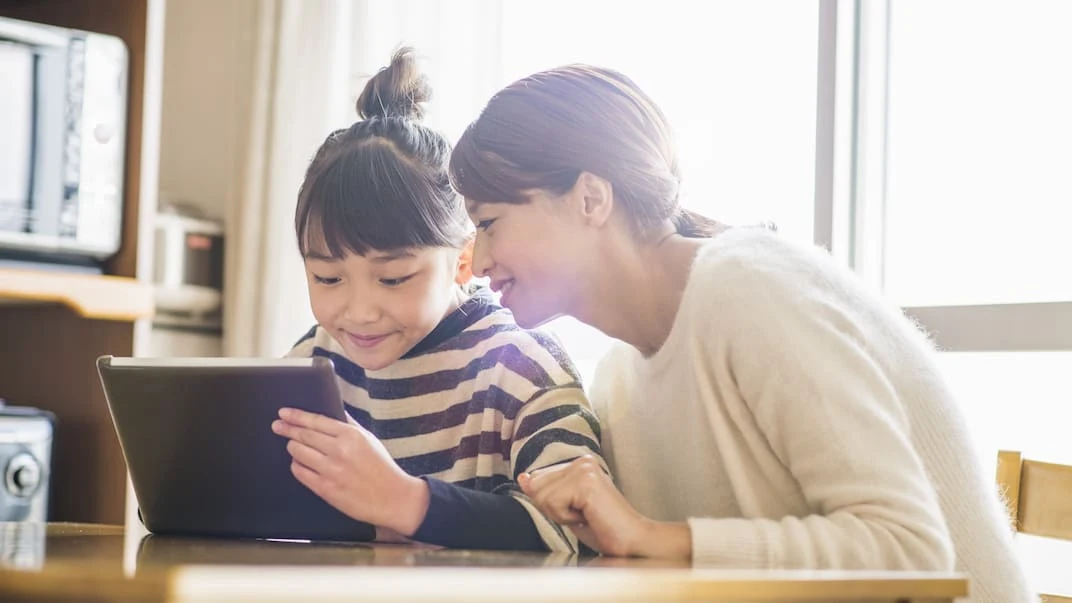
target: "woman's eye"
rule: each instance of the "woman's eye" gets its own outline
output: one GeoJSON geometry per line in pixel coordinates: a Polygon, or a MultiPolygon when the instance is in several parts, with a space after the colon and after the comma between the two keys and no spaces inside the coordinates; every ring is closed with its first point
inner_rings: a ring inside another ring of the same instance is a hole
{"type": "Polygon", "coordinates": [[[336,277],[321,277],[314,274],[314,281],[319,284],[326,285],[333,285],[339,283],[340,279],[336,277]]]}
{"type": "Polygon", "coordinates": [[[415,275],[409,275],[404,277],[396,278],[388,278],[380,279],[381,284],[390,287],[395,287],[400,285],[411,279],[415,275]]]}
{"type": "Polygon", "coordinates": [[[481,220],[477,225],[477,229],[484,230],[486,231],[496,220],[494,219],[481,220]]]}

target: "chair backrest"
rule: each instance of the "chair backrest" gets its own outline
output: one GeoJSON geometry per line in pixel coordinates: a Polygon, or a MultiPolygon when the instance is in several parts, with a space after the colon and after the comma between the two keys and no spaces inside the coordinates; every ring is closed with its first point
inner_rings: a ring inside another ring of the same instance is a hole
{"type": "MultiPolygon", "coordinates": [[[[998,455],[997,482],[1005,501],[1009,517],[1017,532],[1072,541],[1072,466],[1023,459],[1021,453],[1016,451],[1000,451],[998,455]]],[[[1040,595],[1043,603],[1072,603],[1072,598],[1050,595],[1040,595]]]]}

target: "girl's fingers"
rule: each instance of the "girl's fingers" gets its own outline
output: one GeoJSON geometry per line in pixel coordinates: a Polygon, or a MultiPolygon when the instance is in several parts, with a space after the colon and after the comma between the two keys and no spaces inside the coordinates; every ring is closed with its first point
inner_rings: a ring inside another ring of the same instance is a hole
{"type": "Polygon", "coordinates": [[[287,450],[295,461],[310,470],[320,475],[324,474],[327,468],[329,461],[328,457],[319,451],[296,440],[292,440],[287,443],[287,450]]]}
{"type": "Polygon", "coordinates": [[[315,430],[330,436],[336,436],[343,432],[346,428],[347,424],[323,415],[292,408],[281,408],[278,413],[280,418],[289,423],[302,427],[315,430]]]}
{"type": "Polygon", "coordinates": [[[321,476],[311,469],[296,461],[291,462],[291,471],[297,480],[315,494],[323,498],[324,494],[321,476]]]}
{"type": "Polygon", "coordinates": [[[272,429],[274,433],[302,443],[317,450],[322,453],[326,454],[332,449],[336,442],[336,438],[325,434],[316,430],[298,426],[283,420],[277,420],[272,423],[272,429]]]}

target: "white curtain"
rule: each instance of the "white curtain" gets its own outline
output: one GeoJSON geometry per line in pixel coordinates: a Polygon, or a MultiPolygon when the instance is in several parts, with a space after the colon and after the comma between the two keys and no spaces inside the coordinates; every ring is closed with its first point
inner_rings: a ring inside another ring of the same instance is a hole
{"type": "Polygon", "coordinates": [[[300,260],[294,239],[292,223],[295,200],[305,166],[322,139],[339,120],[338,100],[343,100],[346,88],[346,53],[340,51],[346,33],[341,26],[346,23],[353,4],[343,1],[262,0],[259,4],[259,18],[249,145],[244,191],[232,207],[228,222],[224,323],[224,354],[231,356],[275,356],[285,352],[288,342],[299,337],[303,324],[312,325],[300,260]]]}
{"type": "Polygon", "coordinates": [[[492,0],[473,0],[444,3],[431,0],[260,0],[250,135],[244,189],[232,207],[228,222],[224,323],[224,354],[230,356],[280,356],[313,323],[301,261],[294,238],[293,217],[298,188],[309,160],[328,133],[355,121],[354,102],[368,77],[386,64],[393,49],[405,43],[416,47],[435,91],[427,122],[455,139],[468,118],[458,119],[463,115],[474,115],[500,83],[499,37],[500,3],[492,0]]]}
{"type": "Polygon", "coordinates": [[[431,80],[433,94],[425,124],[444,132],[453,143],[467,124],[473,120],[492,94],[502,87],[504,78],[503,46],[504,0],[366,0],[356,18],[355,30],[354,67],[358,78],[354,80],[352,92],[354,97],[362,90],[366,77],[385,64],[393,50],[402,44],[413,46],[422,60],[421,68],[431,80]]]}

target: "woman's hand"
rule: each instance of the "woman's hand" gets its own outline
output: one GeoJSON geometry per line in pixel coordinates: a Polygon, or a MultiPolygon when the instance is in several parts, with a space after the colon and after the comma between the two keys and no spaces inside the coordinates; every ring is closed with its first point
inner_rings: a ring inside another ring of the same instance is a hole
{"type": "Polygon", "coordinates": [[[413,544],[412,540],[388,528],[380,526],[376,526],[375,542],[398,544],[413,544]]]}
{"type": "Polygon", "coordinates": [[[350,517],[392,530],[405,537],[412,536],[423,521],[428,509],[429,495],[427,484],[423,480],[406,474],[394,461],[378,439],[351,419],[346,423],[321,415],[289,408],[279,410],[280,420],[274,421],[272,427],[273,432],[289,439],[287,449],[293,459],[290,470],[300,482],[331,505],[350,517]]]}
{"type": "Polygon", "coordinates": [[[521,474],[518,481],[524,492],[542,512],[554,521],[569,527],[580,540],[590,547],[606,555],[659,557],[687,559],[691,557],[691,532],[686,524],[663,523],[650,520],[634,509],[617,489],[594,457],[585,455],[568,463],[521,474]]]}

